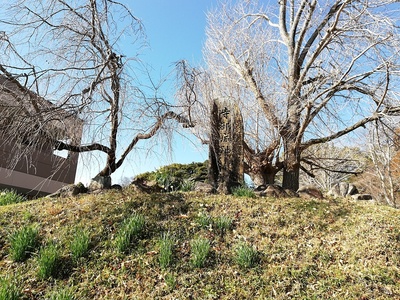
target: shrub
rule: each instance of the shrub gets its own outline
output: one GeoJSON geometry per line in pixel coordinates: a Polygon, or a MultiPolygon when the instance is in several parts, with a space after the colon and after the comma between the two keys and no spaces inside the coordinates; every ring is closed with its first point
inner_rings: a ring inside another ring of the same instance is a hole
{"type": "Polygon", "coordinates": [[[10,236],[10,250],[9,250],[11,257],[14,261],[22,261],[26,260],[29,255],[35,250],[39,243],[38,235],[38,231],[37,227],[31,226],[25,226],[18,231],[17,231],[10,236]]]}
{"type": "Polygon", "coordinates": [[[140,174],[135,178],[147,181],[157,181],[157,183],[168,189],[171,185],[175,189],[179,188],[184,191],[187,191],[188,188],[192,188],[195,181],[200,181],[204,182],[208,177],[208,161],[202,163],[180,164],[173,164],[161,167],[153,172],[149,172],[140,174]]]}
{"type": "Polygon", "coordinates": [[[73,239],[70,244],[70,249],[73,261],[77,262],[79,258],[87,256],[89,248],[90,242],[90,235],[89,231],[78,228],[75,232],[73,236],[73,239]]]}
{"type": "Polygon", "coordinates": [[[7,277],[3,278],[0,278],[0,300],[15,300],[20,299],[22,295],[16,283],[12,281],[7,277]]]}
{"type": "Polygon", "coordinates": [[[4,190],[0,192],[0,205],[6,205],[10,204],[19,203],[24,201],[27,199],[23,196],[18,194],[13,190],[4,190]]]}
{"type": "Polygon", "coordinates": [[[164,233],[161,238],[159,242],[159,261],[161,268],[165,269],[166,268],[171,265],[173,257],[173,250],[175,241],[174,241],[173,237],[171,237],[169,233],[164,233]]]}
{"type": "Polygon", "coordinates": [[[134,214],[134,215],[124,221],[122,225],[115,238],[115,243],[116,247],[119,252],[123,253],[127,251],[134,240],[140,237],[144,230],[145,220],[143,216],[138,214],[134,214]]]}
{"type": "Polygon", "coordinates": [[[251,198],[255,198],[256,195],[255,194],[254,190],[251,189],[251,188],[244,186],[241,186],[237,187],[232,190],[232,194],[237,197],[244,197],[251,198]]]}
{"type": "Polygon", "coordinates": [[[50,277],[54,277],[57,275],[58,267],[60,266],[60,262],[61,256],[59,251],[60,251],[59,247],[53,243],[51,243],[46,246],[41,248],[39,252],[38,261],[39,270],[38,271],[38,277],[41,279],[46,279],[50,277]]]}
{"type": "Polygon", "coordinates": [[[194,267],[199,268],[203,266],[204,265],[210,250],[210,243],[208,239],[203,238],[199,238],[193,239],[191,242],[191,262],[194,267]]]}
{"type": "Polygon", "coordinates": [[[243,242],[241,242],[235,249],[235,260],[238,265],[243,268],[249,268],[254,266],[258,258],[258,254],[256,250],[251,246],[243,242]]]}

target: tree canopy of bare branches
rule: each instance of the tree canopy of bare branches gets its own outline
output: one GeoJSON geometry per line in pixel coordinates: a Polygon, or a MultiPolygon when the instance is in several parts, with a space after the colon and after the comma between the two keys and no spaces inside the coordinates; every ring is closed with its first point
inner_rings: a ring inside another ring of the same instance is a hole
{"type": "Polygon", "coordinates": [[[399,159],[399,137],[398,120],[397,118],[395,125],[387,122],[377,123],[370,134],[370,140],[368,152],[371,161],[372,169],[365,175],[369,177],[369,183],[374,185],[373,193],[374,197],[384,203],[397,208],[399,207],[398,201],[400,188],[399,159]]]}
{"type": "Polygon", "coordinates": [[[245,120],[245,143],[247,172],[260,183],[271,183],[277,171],[283,169],[283,187],[296,190],[299,186],[299,176],[303,152],[311,146],[336,140],[355,131],[373,121],[400,114],[399,85],[400,64],[399,6],[395,0],[373,0],[369,1],[345,0],[281,0],[262,6],[250,1],[233,4],[226,1],[208,14],[207,40],[204,49],[206,68],[198,72],[197,97],[202,104],[200,111],[207,115],[207,104],[215,98],[227,98],[238,103],[245,120]]]}
{"type": "MultiPolygon", "coordinates": [[[[17,139],[28,136],[29,142],[25,146],[38,147],[45,142],[56,150],[64,150],[77,152],[100,151],[106,155],[106,163],[98,175],[109,176],[121,165],[138,142],[155,136],[170,119],[190,126],[184,117],[171,110],[171,104],[148,90],[139,79],[146,71],[138,56],[145,43],[145,33],[141,22],[124,3],[112,0],[93,0],[77,1],[52,0],[46,1],[32,0],[26,1],[2,1],[0,22],[4,31],[0,36],[0,46],[2,53],[0,64],[0,73],[6,85],[11,83],[19,92],[16,98],[18,103],[1,102],[3,117],[1,135],[6,139],[17,139]],[[76,120],[83,125],[83,139],[78,138],[65,140],[62,136],[73,137],[79,126],[67,121],[69,119],[76,120]],[[121,147],[123,139],[125,148],[121,147]],[[54,126],[59,129],[57,134],[54,126]]],[[[29,154],[29,147],[25,147],[24,153],[14,153],[20,156],[29,154]]]]}

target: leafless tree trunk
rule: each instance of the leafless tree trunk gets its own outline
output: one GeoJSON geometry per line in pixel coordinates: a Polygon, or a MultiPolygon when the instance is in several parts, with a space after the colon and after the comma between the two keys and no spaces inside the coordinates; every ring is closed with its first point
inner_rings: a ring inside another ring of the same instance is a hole
{"type": "Polygon", "coordinates": [[[3,1],[1,23],[5,31],[1,36],[0,46],[4,52],[0,62],[0,73],[6,85],[11,82],[18,91],[16,100],[24,105],[15,105],[2,101],[3,111],[8,113],[7,125],[2,124],[1,134],[7,139],[17,139],[20,145],[22,141],[19,137],[28,137],[29,141],[26,145],[37,147],[44,139],[46,145],[58,150],[65,150],[79,153],[93,151],[100,151],[106,155],[105,167],[99,171],[98,176],[108,176],[121,166],[131,151],[139,141],[152,138],[162,130],[170,119],[191,126],[190,122],[181,114],[174,112],[172,104],[157,96],[155,90],[153,96],[136,75],[136,72],[143,72],[143,65],[137,57],[145,38],[141,21],[121,2],[108,0],[66,1],[62,0],[38,1],[3,1]],[[75,131],[83,124],[83,140],[75,131]],[[79,124],[75,126],[66,119],[76,120],[79,124]],[[131,45],[123,45],[121,40],[130,41],[131,45]],[[63,133],[57,135],[54,128],[63,133]],[[61,137],[76,137],[67,140],[61,137]]]}
{"type": "MultiPolygon", "coordinates": [[[[374,121],[378,121],[386,117],[399,114],[399,57],[400,49],[399,30],[396,24],[399,20],[394,0],[377,1],[332,0],[328,1],[308,0],[282,0],[276,5],[262,7],[250,2],[235,4],[223,4],[208,14],[207,40],[204,51],[207,65],[208,82],[212,83],[215,96],[224,95],[238,103],[245,120],[245,141],[253,155],[265,153],[274,146],[275,159],[265,157],[262,161],[278,162],[270,168],[266,168],[261,172],[272,172],[282,164],[283,168],[283,187],[295,190],[299,188],[299,177],[303,152],[310,146],[336,140],[374,121]]],[[[202,102],[207,104],[207,99],[203,98],[202,102]]]]}
{"type": "Polygon", "coordinates": [[[375,175],[378,179],[377,181],[380,186],[379,193],[375,193],[374,197],[382,200],[387,204],[394,207],[398,207],[398,204],[396,192],[398,192],[400,188],[400,178],[395,176],[395,170],[399,168],[398,162],[395,158],[395,154],[399,151],[399,146],[396,142],[396,138],[397,134],[393,127],[376,126],[371,134],[371,139],[369,153],[374,167],[375,175]]]}

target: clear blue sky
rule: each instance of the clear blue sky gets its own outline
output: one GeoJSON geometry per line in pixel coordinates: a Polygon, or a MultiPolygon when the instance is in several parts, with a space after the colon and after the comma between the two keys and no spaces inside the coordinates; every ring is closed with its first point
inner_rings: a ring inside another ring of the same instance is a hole
{"type": "MultiPolygon", "coordinates": [[[[124,0],[135,16],[143,22],[147,38],[148,48],[143,49],[140,59],[151,67],[156,81],[172,71],[175,62],[184,59],[195,65],[202,64],[202,48],[205,40],[206,12],[217,4],[217,0],[140,0],[134,1],[124,0]]],[[[207,159],[207,151],[203,145],[203,152],[186,139],[177,135],[174,140],[172,152],[169,156],[164,145],[159,145],[153,149],[161,155],[146,155],[146,151],[135,152],[130,155],[123,165],[112,177],[114,183],[119,183],[124,176],[129,178],[146,171],[152,171],[159,167],[173,162],[182,163],[188,163],[207,159]]],[[[88,182],[104,165],[104,160],[97,161],[95,158],[92,162],[92,168],[83,167],[83,162],[87,159],[83,156],[77,175],[76,181],[88,182]]],[[[166,96],[173,97],[171,86],[167,84],[164,92],[166,96]]],[[[192,141],[197,142],[192,136],[192,141]]]]}
{"type": "Polygon", "coordinates": [[[168,70],[172,63],[182,59],[186,59],[192,62],[201,62],[201,56],[202,46],[205,39],[206,12],[215,5],[216,0],[149,0],[129,1],[125,0],[135,15],[143,22],[150,46],[146,56],[150,59],[149,63],[155,68],[159,68],[163,70],[168,70]]]}

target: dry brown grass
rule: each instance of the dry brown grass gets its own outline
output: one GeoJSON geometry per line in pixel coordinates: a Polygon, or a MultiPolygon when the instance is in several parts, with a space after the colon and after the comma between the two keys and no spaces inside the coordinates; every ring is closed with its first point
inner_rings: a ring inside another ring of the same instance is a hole
{"type": "Polygon", "coordinates": [[[121,192],[112,191],[99,195],[89,195],[76,198],[51,200],[43,199],[8,206],[0,207],[0,276],[11,276],[17,281],[25,299],[42,299],[55,291],[70,287],[77,299],[350,299],[400,299],[400,211],[389,207],[344,199],[340,200],[312,200],[297,199],[243,198],[216,195],[208,196],[192,193],[160,194],[146,195],[127,189],[121,192]],[[42,243],[53,241],[60,245],[63,266],[58,275],[47,280],[40,280],[37,276],[37,260],[35,255],[23,263],[11,262],[8,253],[9,244],[7,236],[22,225],[38,224],[42,243]],[[113,241],[122,221],[134,213],[141,214],[146,218],[146,233],[132,245],[128,253],[121,254],[116,250],[113,241]],[[91,234],[91,244],[89,256],[74,264],[67,247],[76,227],[88,229],[91,234]],[[190,261],[190,241],[195,237],[207,238],[211,243],[211,251],[203,268],[194,268],[190,261]],[[235,246],[243,242],[257,249],[258,259],[254,267],[245,269],[235,263],[235,246]],[[158,257],[160,236],[167,232],[175,237],[174,252],[169,268],[161,268],[158,257]],[[212,221],[223,215],[233,220],[233,225],[222,233],[214,226],[201,226],[200,215],[209,215],[212,221]]]}

